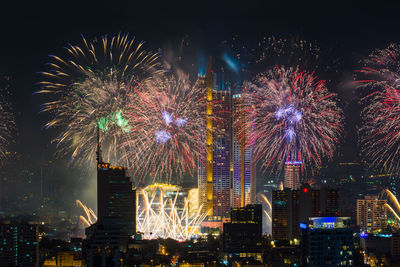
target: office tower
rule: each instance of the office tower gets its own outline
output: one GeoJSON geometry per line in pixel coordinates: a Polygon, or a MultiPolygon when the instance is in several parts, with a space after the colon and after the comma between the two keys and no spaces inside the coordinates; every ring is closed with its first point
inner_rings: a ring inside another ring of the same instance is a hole
{"type": "Polygon", "coordinates": [[[291,212],[290,212],[292,204],[292,195],[291,197],[292,191],[288,188],[281,190],[273,190],[272,197],[272,238],[275,240],[290,240],[290,235],[289,233],[290,229],[289,224],[290,226],[290,218],[291,212]]]}
{"type": "Polygon", "coordinates": [[[284,187],[290,188],[293,189],[298,189],[300,186],[300,179],[302,164],[302,162],[296,161],[286,161],[284,167],[284,187]]]}
{"type": "Polygon", "coordinates": [[[272,195],[272,236],[274,240],[290,240],[294,238],[300,238],[300,233],[299,224],[308,222],[309,217],[318,216],[336,216],[340,213],[339,208],[339,193],[337,189],[330,188],[314,189],[308,184],[304,184],[297,190],[293,190],[289,188],[285,188],[277,190],[273,190],[272,195]]]}
{"type": "Polygon", "coordinates": [[[25,223],[8,223],[4,224],[0,224],[0,266],[32,266],[39,267],[39,245],[38,226],[36,225],[25,223]]]}
{"type": "Polygon", "coordinates": [[[233,122],[232,131],[233,142],[232,143],[232,165],[233,169],[232,176],[232,205],[234,208],[239,207],[243,207],[254,202],[255,192],[255,167],[252,158],[252,147],[248,140],[244,139],[251,129],[250,104],[246,102],[246,100],[242,94],[234,94],[232,97],[232,109],[233,107],[232,118],[233,122]]]}
{"type": "Polygon", "coordinates": [[[133,187],[132,183],[126,173],[125,168],[120,166],[116,167],[112,166],[108,163],[100,162],[97,169],[98,174],[97,179],[98,184],[97,186],[98,192],[97,190],[98,221],[102,221],[105,217],[113,217],[118,218],[117,223],[121,228],[122,232],[130,236],[135,234],[136,228],[136,191],[133,187]]]}
{"type": "Polygon", "coordinates": [[[97,226],[101,228],[105,226],[104,221],[111,219],[117,224],[112,227],[117,227],[122,235],[131,236],[136,233],[136,191],[130,179],[126,174],[125,168],[121,166],[110,166],[112,164],[102,161],[99,126],[97,129],[97,150],[96,154],[97,164],[97,208],[98,210],[97,221],[94,228],[95,230],[97,226]]]}
{"type": "Polygon", "coordinates": [[[228,254],[228,261],[247,261],[250,259],[262,262],[262,248],[261,244],[262,234],[262,205],[257,204],[255,205],[248,205],[245,207],[231,209],[231,222],[223,224],[223,251],[228,254]]]}
{"type": "Polygon", "coordinates": [[[91,267],[120,267],[123,256],[122,254],[126,249],[129,238],[129,236],[121,232],[120,219],[116,217],[104,217],[101,221],[97,221],[96,223],[85,229],[86,238],[83,242],[83,254],[86,261],[86,266],[91,267]]]}
{"type": "Polygon", "coordinates": [[[98,217],[97,222],[85,229],[86,238],[83,243],[83,253],[86,260],[86,264],[91,267],[96,266],[106,267],[111,266],[120,266],[122,261],[122,257],[121,253],[126,249],[127,239],[136,233],[136,192],[129,177],[127,177],[125,168],[120,166],[113,166],[109,163],[103,162],[101,155],[100,144],[98,141],[97,160],[97,195],[98,217]]]}
{"type": "Polygon", "coordinates": [[[305,224],[301,224],[302,232],[302,250],[303,257],[302,262],[302,266],[353,266],[353,256],[354,250],[353,233],[353,229],[346,226],[346,222],[351,218],[347,217],[311,217],[309,225],[305,224]]]}
{"type": "Polygon", "coordinates": [[[357,199],[357,225],[360,226],[360,231],[373,232],[385,228],[387,225],[387,211],[385,205],[387,201],[385,200],[379,200],[377,196],[365,196],[365,199],[357,199]]]}

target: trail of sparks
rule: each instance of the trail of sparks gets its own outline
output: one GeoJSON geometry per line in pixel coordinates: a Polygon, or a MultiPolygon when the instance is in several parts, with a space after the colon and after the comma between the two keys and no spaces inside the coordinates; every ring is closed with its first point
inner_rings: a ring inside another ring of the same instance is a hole
{"type": "Polygon", "coordinates": [[[388,203],[386,203],[385,202],[385,207],[394,215],[399,222],[400,224],[400,217],[398,213],[399,211],[400,213],[400,204],[396,196],[388,189],[384,189],[380,194],[379,198],[382,199],[386,199],[387,196],[388,198],[388,203]],[[397,213],[393,208],[390,204],[389,204],[390,203],[397,209],[397,213]]]}
{"type": "Polygon", "coordinates": [[[389,209],[389,210],[396,218],[400,223],[400,218],[399,216],[394,210],[388,203],[385,203],[385,207],[389,209]]]}
{"type": "Polygon", "coordinates": [[[76,200],[76,203],[77,207],[81,207],[83,210],[86,216],[87,217],[81,216],[79,217],[81,222],[85,225],[88,226],[92,225],[93,224],[97,221],[97,217],[93,210],[89,208],[85,205],[79,200],[76,200]]]}
{"type": "MultiPolygon", "coordinates": [[[[267,197],[263,194],[259,193],[256,198],[263,204],[266,204],[268,207],[269,208],[268,211],[264,209],[263,211],[265,215],[269,221],[270,222],[272,222],[272,219],[270,214],[272,213],[272,206],[270,202],[267,197]]],[[[264,205],[263,206],[264,208],[264,205]]]]}
{"type": "Polygon", "coordinates": [[[356,82],[362,94],[361,105],[363,109],[361,115],[363,121],[363,125],[360,130],[362,152],[364,153],[366,157],[375,167],[384,168],[391,172],[398,172],[400,169],[400,73],[400,46],[397,44],[391,44],[385,49],[377,49],[370,54],[370,56],[363,61],[363,66],[358,70],[356,70],[357,81],[356,82]]]}

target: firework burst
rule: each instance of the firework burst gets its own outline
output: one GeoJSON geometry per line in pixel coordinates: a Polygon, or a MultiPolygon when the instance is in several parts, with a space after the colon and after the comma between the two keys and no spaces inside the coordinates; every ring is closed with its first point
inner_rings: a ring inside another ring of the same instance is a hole
{"type": "Polygon", "coordinates": [[[188,80],[177,78],[173,75],[158,79],[154,79],[136,87],[127,113],[128,121],[132,128],[129,134],[129,140],[122,145],[126,150],[131,152],[126,155],[135,176],[141,178],[148,175],[154,180],[170,180],[173,174],[192,173],[197,165],[197,160],[201,153],[202,140],[201,136],[204,131],[204,118],[201,114],[203,101],[202,87],[197,83],[192,87],[188,80]]]}
{"type": "Polygon", "coordinates": [[[252,130],[248,139],[251,145],[255,146],[256,159],[262,162],[263,167],[274,166],[276,162],[295,161],[301,161],[307,166],[319,166],[324,158],[332,158],[337,143],[342,131],[342,112],[337,106],[335,100],[336,95],[328,91],[323,80],[318,80],[315,75],[292,68],[281,68],[277,67],[272,70],[259,74],[246,92],[253,103],[252,130]]]}
{"type": "Polygon", "coordinates": [[[90,42],[83,38],[82,46],[70,45],[66,46],[67,55],[63,58],[55,56],[50,56],[49,71],[43,72],[44,80],[40,83],[41,89],[37,92],[51,94],[52,99],[43,105],[42,111],[49,112],[54,117],[46,124],[46,128],[55,127],[62,127],[61,133],[54,140],[60,147],[60,151],[71,155],[73,159],[77,158],[82,162],[94,159],[96,146],[96,126],[100,127],[104,155],[106,159],[115,161],[120,158],[118,151],[120,144],[130,129],[125,114],[125,109],[130,99],[131,88],[130,84],[137,82],[142,82],[160,73],[157,54],[150,53],[143,50],[143,42],[137,43],[126,35],[120,34],[111,38],[103,37],[90,42]]]}
{"type": "Polygon", "coordinates": [[[389,171],[398,172],[400,168],[400,92],[399,88],[400,84],[400,45],[393,44],[383,50],[375,50],[368,58],[363,61],[363,67],[356,71],[357,75],[357,83],[361,91],[362,96],[361,104],[363,109],[361,113],[363,124],[360,130],[361,147],[363,152],[367,158],[375,167],[387,169],[389,171]]]}

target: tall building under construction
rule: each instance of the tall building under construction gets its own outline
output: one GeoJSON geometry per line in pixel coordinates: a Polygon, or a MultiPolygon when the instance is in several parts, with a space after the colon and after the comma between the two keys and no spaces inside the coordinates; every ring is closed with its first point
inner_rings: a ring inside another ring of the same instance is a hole
{"type": "Polygon", "coordinates": [[[243,207],[248,204],[252,203],[251,196],[255,196],[255,184],[254,179],[255,170],[252,163],[251,147],[245,143],[243,131],[241,125],[247,123],[250,118],[245,113],[249,110],[243,98],[240,94],[233,94],[229,83],[225,82],[222,75],[218,75],[212,71],[210,63],[205,76],[199,76],[200,83],[202,83],[204,87],[206,105],[205,109],[205,124],[206,128],[205,135],[204,156],[205,162],[200,161],[198,173],[199,193],[199,204],[202,205],[203,212],[207,212],[210,220],[221,221],[223,217],[229,217],[229,213],[231,208],[243,207]]]}

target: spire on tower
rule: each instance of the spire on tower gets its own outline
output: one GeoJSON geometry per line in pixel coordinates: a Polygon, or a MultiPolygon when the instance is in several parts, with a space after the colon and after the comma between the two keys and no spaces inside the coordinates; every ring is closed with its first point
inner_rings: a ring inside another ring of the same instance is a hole
{"type": "Polygon", "coordinates": [[[101,148],[100,137],[100,133],[99,126],[97,126],[97,147],[96,156],[97,164],[102,163],[103,163],[103,161],[101,155],[101,148]]]}

